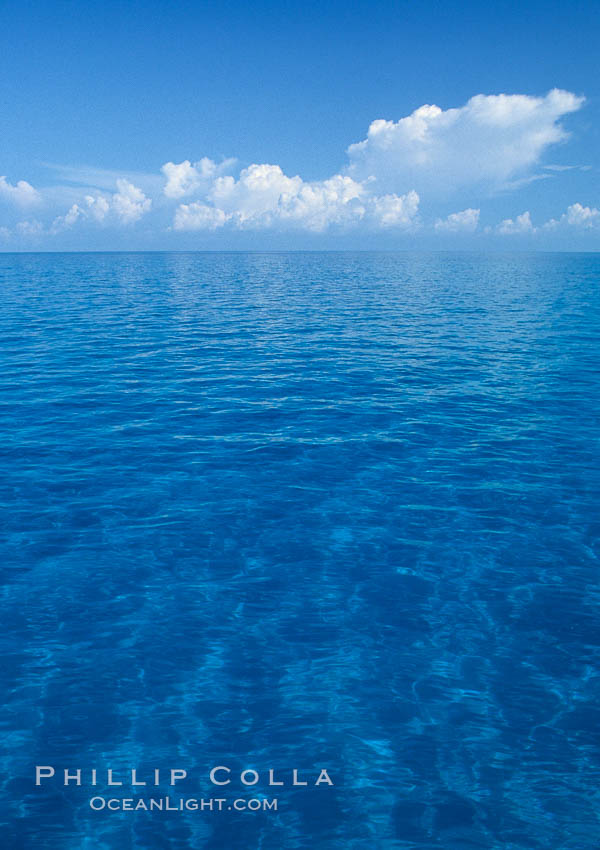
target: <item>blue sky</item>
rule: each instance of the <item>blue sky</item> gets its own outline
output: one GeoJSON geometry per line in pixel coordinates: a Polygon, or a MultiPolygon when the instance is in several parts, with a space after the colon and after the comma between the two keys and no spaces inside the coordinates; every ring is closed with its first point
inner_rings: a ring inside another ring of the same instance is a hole
{"type": "Polygon", "coordinates": [[[1,110],[0,187],[0,250],[407,248],[600,249],[600,111],[598,63],[600,4],[586,3],[312,2],[206,3],[36,2],[5,5],[0,21],[5,35],[0,61],[1,110]]]}

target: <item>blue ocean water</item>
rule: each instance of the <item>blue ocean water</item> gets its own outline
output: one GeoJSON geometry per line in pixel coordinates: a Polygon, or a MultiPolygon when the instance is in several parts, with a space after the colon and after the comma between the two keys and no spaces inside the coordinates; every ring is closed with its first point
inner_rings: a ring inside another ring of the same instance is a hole
{"type": "Polygon", "coordinates": [[[600,255],[318,254],[0,254],[2,613],[2,846],[14,850],[368,850],[596,850],[599,844],[600,713],[598,532],[599,468],[600,255]],[[278,798],[278,811],[91,811],[92,796],[139,798],[278,798]],[[189,778],[176,786],[106,788],[106,769],[137,768],[146,780],[153,769],[186,768],[189,778]],[[289,786],[292,768],[313,781],[324,766],[335,785],[289,786]],[[231,767],[232,787],[211,787],[207,773],[215,764],[231,767]],[[34,785],[34,765],[56,766],[56,779],[34,785]],[[63,768],[84,770],[82,786],[60,784],[63,768]],[[241,787],[239,770],[257,769],[259,784],[241,787]],[[105,774],[94,789],[88,782],[92,767],[105,774]],[[267,786],[269,767],[286,786],[267,786]]]}

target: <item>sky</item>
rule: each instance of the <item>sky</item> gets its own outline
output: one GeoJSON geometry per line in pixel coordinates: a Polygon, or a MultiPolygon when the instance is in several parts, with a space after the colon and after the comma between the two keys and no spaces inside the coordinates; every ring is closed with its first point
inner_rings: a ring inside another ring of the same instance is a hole
{"type": "Polygon", "coordinates": [[[0,6],[0,250],[334,250],[339,249],[600,250],[600,2],[482,2],[288,1],[157,2],[25,0],[0,6]]]}

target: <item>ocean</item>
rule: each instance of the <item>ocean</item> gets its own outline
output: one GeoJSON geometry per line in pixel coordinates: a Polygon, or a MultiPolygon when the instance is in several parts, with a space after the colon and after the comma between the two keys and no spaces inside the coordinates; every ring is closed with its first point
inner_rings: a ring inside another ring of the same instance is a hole
{"type": "Polygon", "coordinates": [[[7,850],[594,850],[599,846],[598,781],[600,776],[599,571],[600,254],[354,253],[289,253],[0,254],[2,613],[2,832],[7,850]],[[129,810],[122,800],[168,799],[173,809],[129,810]],[[171,785],[170,769],[188,773],[171,785]],[[123,786],[107,786],[107,769],[123,786]]]}

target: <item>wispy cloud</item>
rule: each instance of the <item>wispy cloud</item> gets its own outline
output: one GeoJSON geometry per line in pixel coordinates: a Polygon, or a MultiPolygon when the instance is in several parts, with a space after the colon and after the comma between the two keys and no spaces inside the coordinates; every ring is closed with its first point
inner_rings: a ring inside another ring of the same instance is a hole
{"type": "Polygon", "coordinates": [[[87,165],[67,165],[48,162],[43,162],[42,165],[54,174],[56,181],[90,189],[96,189],[108,191],[112,191],[116,184],[117,180],[127,180],[142,188],[145,192],[152,194],[160,192],[163,184],[163,180],[160,174],[144,172],[133,170],[105,169],[87,165]]]}
{"type": "Polygon", "coordinates": [[[557,173],[571,171],[575,170],[582,171],[587,171],[591,170],[592,166],[588,165],[568,165],[550,164],[541,166],[546,170],[557,173]]]}

